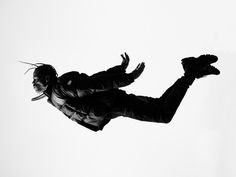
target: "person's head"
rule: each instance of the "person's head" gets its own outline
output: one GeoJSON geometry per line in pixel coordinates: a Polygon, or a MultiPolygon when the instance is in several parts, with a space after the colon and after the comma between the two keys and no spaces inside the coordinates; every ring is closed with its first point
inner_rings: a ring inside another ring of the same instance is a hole
{"type": "Polygon", "coordinates": [[[33,81],[32,83],[34,88],[37,93],[40,93],[45,92],[49,85],[53,84],[57,77],[57,73],[54,67],[50,65],[46,64],[40,64],[40,65],[36,67],[33,73],[33,81]]]}
{"type": "Polygon", "coordinates": [[[40,93],[42,94],[38,96],[31,99],[33,101],[39,100],[40,99],[46,96],[45,92],[49,86],[56,82],[57,78],[57,73],[55,69],[52,65],[42,63],[38,63],[34,64],[26,62],[20,61],[22,63],[27,64],[32,66],[32,67],[28,69],[25,73],[25,74],[30,70],[34,69],[33,76],[33,81],[32,83],[34,88],[36,92],[40,93]]]}

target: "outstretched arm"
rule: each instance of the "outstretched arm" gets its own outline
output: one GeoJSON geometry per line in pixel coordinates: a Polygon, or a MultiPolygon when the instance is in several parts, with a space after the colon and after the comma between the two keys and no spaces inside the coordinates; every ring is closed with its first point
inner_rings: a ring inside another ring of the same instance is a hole
{"type": "Polygon", "coordinates": [[[129,63],[129,56],[125,53],[124,55],[122,54],[123,61],[122,61],[121,65],[116,66],[111,68],[106,71],[103,71],[90,76],[89,81],[89,85],[88,87],[93,90],[98,91],[108,90],[110,89],[123,87],[128,85],[132,83],[136,79],[140,76],[143,71],[145,67],[145,66],[144,62],[140,63],[136,68],[135,70],[134,70],[130,73],[126,73],[125,71],[129,63]]]}
{"type": "MultiPolygon", "coordinates": [[[[125,72],[125,67],[128,63],[127,60],[123,60],[122,64],[111,68],[106,71],[103,71],[95,74],[91,76],[89,76],[83,73],[81,73],[74,71],[67,73],[66,73],[59,77],[56,85],[57,91],[58,89],[58,94],[71,97],[78,96],[80,97],[89,94],[87,93],[103,91],[127,86],[140,76],[143,71],[145,67],[145,63],[140,63],[132,72],[128,73],[125,72]]],[[[126,59],[128,57],[127,53],[126,55],[126,59]]]]}

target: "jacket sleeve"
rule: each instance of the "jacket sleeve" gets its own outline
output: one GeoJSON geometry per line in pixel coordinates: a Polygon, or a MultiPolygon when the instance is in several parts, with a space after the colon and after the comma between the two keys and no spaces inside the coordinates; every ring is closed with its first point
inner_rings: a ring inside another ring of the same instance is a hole
{"type": "Polygon", "coordinates": [[[104,71],[94,74],[88,78],[87,87],[92,90],[96,92],[96,91],[100,91],[112,89],[117,88],[124,87],[134,82],[134,79],[132,75],[130,74],[125,73],[124,69],[119,65],[117,66],[116,66],[107,70],[108,71],[104,71]]]}
{"type": "Polygon", "coordinates": [[[119,65],[114,67],[113,67],[105,71],[99,72],[90,76],[86,75],[86,74],[73,71],[65,74],[60,77],[59,76],[58,82],[56,85],[56,92],[58,92],[58,95],[62,95],[64,97],[82,97],[89,94],[89,93],[103,91],[122,87],[126,86],[134,82],[134,77],[130,74],[125,73],[125,70],[119,65]]]}

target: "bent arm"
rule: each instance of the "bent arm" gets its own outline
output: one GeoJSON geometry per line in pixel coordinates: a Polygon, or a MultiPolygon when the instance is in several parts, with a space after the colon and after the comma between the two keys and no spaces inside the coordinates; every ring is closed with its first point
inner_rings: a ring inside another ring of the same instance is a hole
{"type": "Polygon", "coordinates": [[[134,78],[132,74],[130,73],[128,74],[124,72],[126,71],[122,71],[122,69],[119,65],[104,71],[100,72],[92,75],[93,76],[87,76],[86,74],[75,72],[70,72],[63,75],[58,79],[58,83],[56,85],[55,92],[62,97],[82,97],[89,94],[94,92],[98,92],[113,89],[123,87],[128,85],[134,82],[134,78]]]}
{"type": "Polygon", "coordinates": [[[123,60],[121,64],[111,68],[106,71],[103,71],[95,74],[89,77],[89,79],[87,87],[88,88],[92,91],[101,91],[128,86],[130,84],[136,79],[140,76],[143,71],[145,66],[144,62],[140,63],[136,68],[135,70],[130,73],[126,73],[126,68],[128,67],[129,61],[130,60],[128,55],[125,52],[124,56],[123,53],[121,56],[123,60]]]}
{"type": "Polygon", "coordinates": [[[58,79],[59,81],[59,86],[60,86],[63,93],[69,93],[64,95],[73,96],[77,95],[77,96],[81,97],[88,94],[92,92],[96,92],[119,88],[127,86],[132,83],[140,76],[144,69],[145,65],[144,63],[140,63],[131,73],[126,73],[126,65],[125,68],[122,64],[113,67],[105,71],[99,72],[90,76],[86,75],[86,74],[73,71],[65,74],[58,79]]]}
{"type": "Polygon", "coordinates": [[[132,83],[134,82],[134,78],[132,74],[130,73],[125,73],[124,68],[119,65],[117,66],[116,66],[107,70],[108,71],[103,71],[95,74],[89,77],[88,87],[93,90],[96,91],[101,91],[106,90],[123,87],[127,86],[132,83]]]}

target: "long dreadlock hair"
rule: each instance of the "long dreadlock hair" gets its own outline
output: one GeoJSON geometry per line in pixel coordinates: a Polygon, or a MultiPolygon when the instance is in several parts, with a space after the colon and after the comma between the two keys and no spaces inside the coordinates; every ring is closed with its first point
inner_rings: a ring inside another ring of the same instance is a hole
{"type": "MultiPolygon", "coordinates": [[[[24,74],[28,73],[30,70],[34,69],[34,72],[37,72],[38,77],[43,77],[47,75],[50,75],[51,76],[51,80],[52,82],[55,81],[58,75],[55,69],[52,65],[41,63],[34,63],[36,64],[20,61],[19,62],[26,64],[31,65],[31,68],[27,69],[27,70],[24,74]]],[[[46,96],[43,92],[42,94],[38,96],[31,99],[31,101],[35,101],[43,98],[46,96]]]]}

